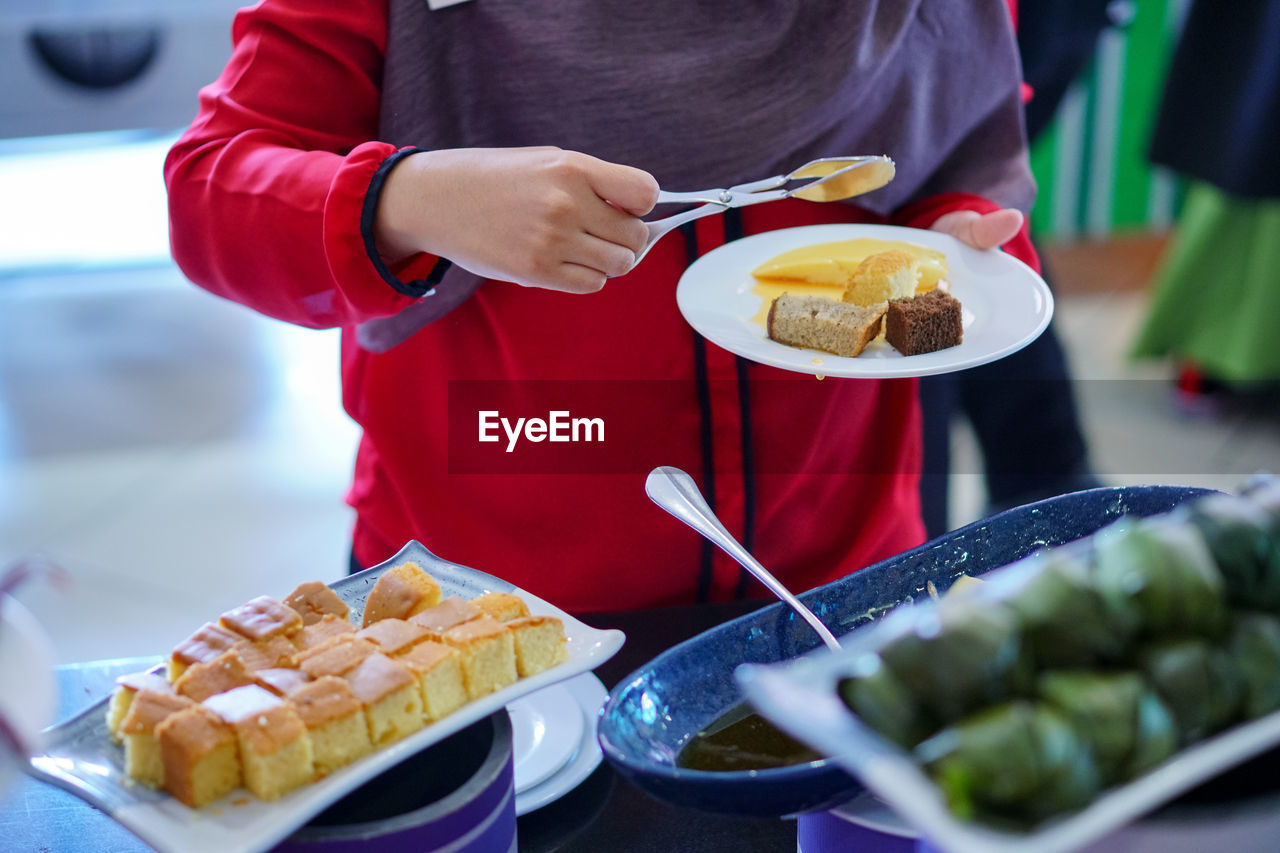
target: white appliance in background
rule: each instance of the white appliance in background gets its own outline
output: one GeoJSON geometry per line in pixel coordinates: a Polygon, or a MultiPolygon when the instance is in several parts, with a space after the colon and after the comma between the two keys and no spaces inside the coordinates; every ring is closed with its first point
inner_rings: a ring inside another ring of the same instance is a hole
{"type": "Polygon", "coordinates": [[[217,77],[231,53],[230,30],[235,10],[250,0],[3,0],[0,9],[0,139],[128,129],[185,127],[195,115],[197,90],[217,77]]]}

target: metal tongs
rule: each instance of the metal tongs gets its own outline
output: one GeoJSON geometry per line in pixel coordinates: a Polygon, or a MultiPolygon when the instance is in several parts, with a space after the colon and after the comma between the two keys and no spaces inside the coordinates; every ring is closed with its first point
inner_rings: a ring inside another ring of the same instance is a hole
{"type": "Polygon", "coordinates": [[[665,218],[646,222],[649,233],[648,242],[636,258],[637,264],[665,234],[684,223],[732,208],[792,198],[823,202],[845,199],[883,187],[892,180],[895,174],[894,161],[887,156],[862,156],[858,157],[832,157],[813,160],[787,174],[725,188],[687,192],[659,192],[657,204],[681,203],[700,205],[665,218]]]}

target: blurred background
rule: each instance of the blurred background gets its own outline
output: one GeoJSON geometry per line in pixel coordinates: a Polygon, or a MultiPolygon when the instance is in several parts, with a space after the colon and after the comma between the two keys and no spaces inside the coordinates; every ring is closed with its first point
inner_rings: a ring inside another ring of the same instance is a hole
{"type": "MultiPolygon", "coordinates": [[[[71,573],[71,590],[31,584],[19,595],[52,633],[60,662],[161,653],[210,615],[264,593],[282,595],[302,579],[334,579],[346,572],[350,515],[343,501],[358,433],[339,407],[337,333],[302,330],[257,316],[189,285],[169,259],[161,164],[168,147],[194,114],[196,90],[217,75],[230,52],[229,27],[237,0],[131,0],[78,4],[9,0],[0,7],[0,357],[0,564],[43,553],[71,573]]],[[[1065,351],[1093,475],[1104,484],[1173,483],[1232,489],[1254,469],[1280,469],[1280,400],[1269,380],[1223,383],[1176,355],[1132,358],[1186,203],[1188,179],[1151,163],[1149,149],[1172,59],[1190,7],[1188,0],[1144,0],[1131,3],[1041,3],[1038,8],[1073,16],[1073,27],[1023,11],[1027,38],[1038,32],[1033,65],[1042,79],[1032,161],[1041,189],[1031,222],[1057,297],[1056,329],[1065,351]]],[[[990,509],[979,444],[964,417],[947,428],[951,451],[945,524],[953,527],[981,517],[990,509]]]]}

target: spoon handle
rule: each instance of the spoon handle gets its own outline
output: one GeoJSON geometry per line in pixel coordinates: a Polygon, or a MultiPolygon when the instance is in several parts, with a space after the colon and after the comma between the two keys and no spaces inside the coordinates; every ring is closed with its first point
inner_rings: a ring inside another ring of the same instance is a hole
{"type": "Polygon", "coordinates": [[[779,598],[786,603],[810,625],[828,647],[834,650],[840,649],[839,642],[823,623],[745,549],[727,530],[711,510],[691,476],[678,468],[663,466],[651,471],[646,482],[646,493],[659,506],[697,531],[728,554],[755,576],[779,598]]]}

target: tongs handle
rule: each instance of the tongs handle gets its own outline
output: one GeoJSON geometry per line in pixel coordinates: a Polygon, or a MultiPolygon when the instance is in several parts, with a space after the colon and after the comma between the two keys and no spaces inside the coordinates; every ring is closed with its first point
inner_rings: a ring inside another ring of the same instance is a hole
{"type": "Polygon", "coordinates": [[[767,195],[754,195],[781,188],[788,180],[785,175],[768,178],[723,189],[715,189],[687,192],[676,192],[660,191],[656,204],[694,204],[698,206],[664,218],[644,223],[649,232],[649,238],[643,250],[636,256],[635,264],[639,263],[660,238],[672,230],[690,221],[734,207],[765,201],[774,200],[785,196],[785,192],[772,192],[767,195]]]}

